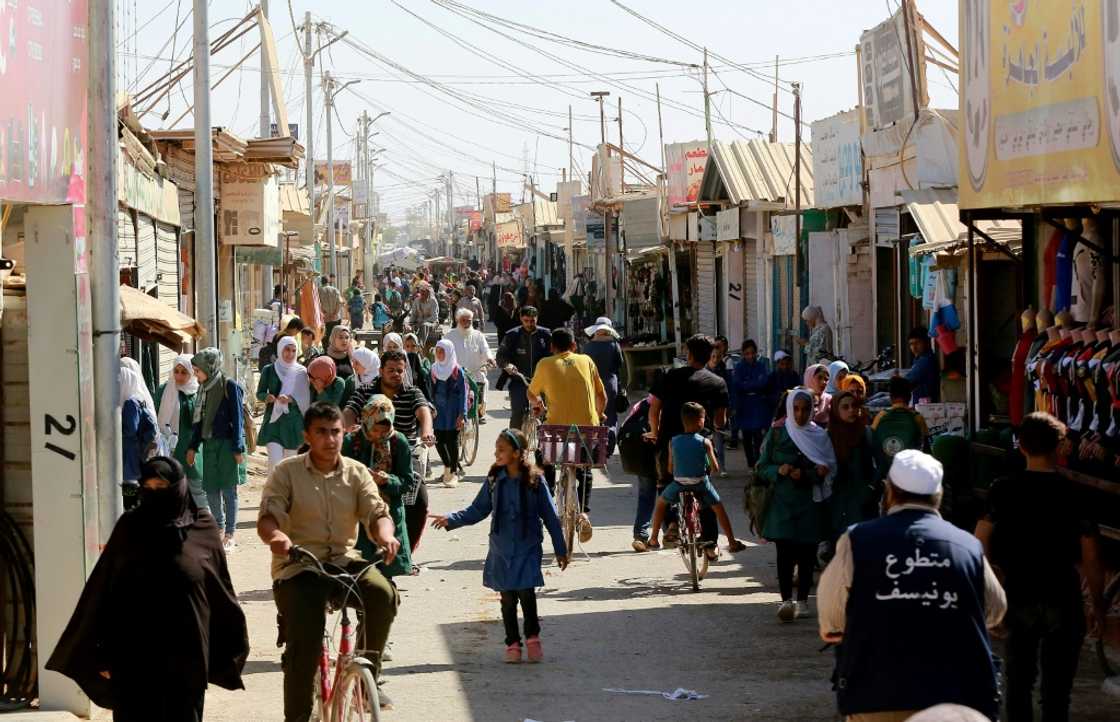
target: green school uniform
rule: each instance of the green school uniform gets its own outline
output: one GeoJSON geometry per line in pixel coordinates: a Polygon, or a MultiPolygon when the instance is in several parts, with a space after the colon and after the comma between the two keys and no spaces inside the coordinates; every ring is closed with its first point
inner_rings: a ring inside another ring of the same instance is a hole
{"type": "MultiPolygon", "coordinates": [[[[203,454],[195,454],[195,465],[187,464],[186,455],[191,443],[194,410],[197,398],[197,394],[188,395],[180,391],[178,392],[180,409],[179,418],[179,431],[176,446],[173,452],[173,457],[182,465],[189,484],[192,495],[198,508],[207,508],[207,502],[202,483],[204,463],[203,454]]],[[[161,405],[166,384],[159,386],[155,398],[157,414],[161,405]]]]}
{"type": "Polygon", "coordinates": [[[340,378],[336,377],[332,383],[320,393],[312,385],[310,398],[312,403],[323,401],[331,403],[343,409],[346,395],[347,382],[340,378]]]}
{"type": "MultiPolygon", "coordinates": [[[[392,459],[388,469],[388,481],[378,487],[379,494],[389,507],[390,515],[395,527],[395,536],[400,545],[400,550],[391,565],[378,565],[382,572],[389,578],[410,574],[412,569],[409,539],[402,493],[412,474],[412,460],[409,443],[402,433],[394,431],[390,444],[392,459]]],[[[347,435],[343,447],[343,455],[359,461],[369,467],[373,464],[371,444],[360,431],[347,435]]],[[[355,546],[368,560],[376,549],[362,528],[355,546]]]]}
{"type": "MultiPolygon", "coordinates": [[[[272,419],[273,404],[267,404],[257,442],[260,447],[270,443],[277,443],[285,449],[296,450],[304,443],[302,414],[295,402],[288,404],[288,410],[273,423],[272,419]]],[[[260,376],[256,396],[259,401],[265,401],[270,394],[276,396],[281,393],[282,383],[274,367],[270,364],[263,369],[260,376]]]]}
{"type": "Polygon", "coordinates": [[[814,473],[814,466],[799,450],[783,426],[770,429],[763,441],[760,458],[756,467],[756,474],[774,487],[773,498],[766,517],[762,536],[770,540],[781,540],[815,544],[825,538],[825,505],[813,501],[812,483],[808,481],[814,473]],[[802,481],[778,474],[778,469],[785,463],[802,468],[802,481]]]}

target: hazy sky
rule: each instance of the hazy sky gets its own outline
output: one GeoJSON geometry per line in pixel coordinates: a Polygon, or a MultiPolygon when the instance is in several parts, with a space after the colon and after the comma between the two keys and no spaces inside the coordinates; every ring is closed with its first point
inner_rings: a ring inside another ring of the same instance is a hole
{"type": "MultiPolygon", "coordinates": [[[[521,195],[521,173],[527,168],[544,190],[551,190],[569,161],[567,107],[572,104],[575,143],[593,146],[600,138],[599,110],[589,92],[607,90],[608,140],[618,143],[617,102],[622,97],[624,147],[655,165],[660,165],[655,84],[660,83],[665,142],[701,139],[705,135],[700,72],[677,63],[702,63],[702,53],[644,23],[608,0],[569,0],[565,3],[494,0],[290,0],[298,24],[306,12],[350,34],[320,55],[323,68],[342,80],[362,80],[338,96],[333,141],[336,159],[352,158],[355,121],[362,110],[393,112],[378,122],[375,146],[385,148],[376,178],[384,209],[396,220],[439,184],[435,178],[448,169],[454,172],[456,205],[474,203],[475,175],[481,176],[482,193],[490,191],[491,161],[498,162],[498,190],[521,195]],[[505,27],[479,17],[475,23],[445,6],[460,5],[581,42],[620,49],[649,58],[641,60],[588,51],[534,37],[529,30],[505,27]],[[381,56],[377,60],[347,44],[347,39],[381,56]]],[[[751,138],[769,130],[774,55],[791,60],[843,53],[840,57],[793,62],[780,68],[779,110],[792,115],[793,100],[784,81],[801,81],[806,123],[857,104],[857,74],[853,50],[861,32],[885,19],[898,0],[743,0],[715,2],[670,2],[666,0],[619,0],[624,5],[694,43],[772,79],[763,80],[714,58],[709,79],[714,137],[725,140],[751,138]]],[[[190,0],[117,0],[119,69],[127,89],[142,87],[167,71],[173,54],[181,60],[190,49],[190,0]]],[[[245,137],[255,136],[259,125],[259,59],[254,55],[214,91],[211,120],[245,137]]],[[[303,66],[295,43],[287,0],[270,0],[270,15],[278,42],[289,121],[305,126],[303,66]]],[[[958,3],[954,0],[918,0],[919,11],[955,46],[958,33],[958,3]]],[[[148,128],[169,125],[187,108],[193,91],[189,77],[143,121],[148,128]]],[[[242,0],[210,0],[211,38],[219,35],[256,4],[242,0]]],[[[253,31],[213,58],[212,83],[255,46],[259,37],[253,31]]],[[[933,106],[957,107],[956,80],[930,66],[929,90],[933,106]]],[[[317,67],[314,93],[316,157],[325,158],[325,124],[317,67]]],[[[585,176],[590,167],[590,150],[576,146],[576,173],[585,176]]],[[[779,140],[793,140],[793,121],[779,117],[779,140]]],[[[189,113],[179,127],[194,123],[189,113]]]]}

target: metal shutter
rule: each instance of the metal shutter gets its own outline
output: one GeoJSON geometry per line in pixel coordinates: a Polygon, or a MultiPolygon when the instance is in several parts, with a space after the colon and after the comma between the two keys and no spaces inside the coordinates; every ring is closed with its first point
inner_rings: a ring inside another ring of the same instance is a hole
{"type": "Polygon", "coordinates": [[[755,339],[758,320],[760,312],[758,301],[758,269],[757,242],[753,240],[744,240],[742,245],[743,261],[743,286],[742,290],[744,310],[743,327],[743,339],[755,339]]]}
{"type": "Polygon", "coordinates": [[[874,221],[875,225],[876,245],[896,243],[899,239],[900,228],[899,211],[897,207],[875,209],[874,221]]]}
{"type": "Polygon", "coordinates": [[[697,284],[694,290],[698,301],[698,327],[697,332],[714,336],[717,332],[717,321],[716,317],[717,309],[716,296],[715,251],[712,242],[704,241],[695,243],[696,272],[697,284]]]}
{"type": "Polygon", "coordinates": [[[136,233],[136,246],[137,250],[136,263],[138,275],[138,287],[146,293],[150,293],[157,285],[156,248],[156,234],[153,220],[144,214],[137,214],[136,233]]]}
{"type": "MultiPolygon", "coordinates": [[[[179,310],[180,304],[179,281],[179,262],[178,231],[175,227],[158,222],[155,224],[156,242],[157,293],[160,301],[170,307],[179,310]]],[[[160,379],[165,381],[169,377],[176,354],[171,349],[160,346],[160,379]]]]}
{"type": "Polygon", "coordinates": [[[137,260],[136,237],[136,230],[131,211],[127,210],[118,210],[118,241],[119,261],[122,266],[129,267],[135,266],[137,260]]]}

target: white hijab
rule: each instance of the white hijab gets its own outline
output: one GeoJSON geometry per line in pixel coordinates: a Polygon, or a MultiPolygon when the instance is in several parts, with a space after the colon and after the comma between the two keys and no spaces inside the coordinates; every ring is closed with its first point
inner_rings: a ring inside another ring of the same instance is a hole
{"type": "Polygon", "coordinates": [[[396,350],[405,351],[403,337],[398,333],[391,333],[385,335],[382,342],[382,351],[389,351],[389,344],[395,344],[396,350]]]}
{"type": "MultiPolygon", "coordinates": [[[[120,362],[122,368],[127,368],[134,371],[139,381],[139,388],[136,397],[144,402],[151,414],[154,422],[155,406],[154,401],[144,379],[143,373],[139,363],[130,357],[121,357],[120,362]]],[[[121,399],[122,404],[129,396],[124,394],[123,387],[121,399]]]]}
{"type": "Polygon", "coordinates": [[[119,375],[120,390],[121,394],[120,398],[121,408],[128,399],[135,399],[147,414],[155,427],[156,419],[154,406],[151,402],[151,396],[140,373],[131,367],[122,364],[119,375]]]}
{"type": "Polygon", "coordinates": [[[179,435],[180,404],[179,395],[180,391],[189,396],[195,395],[200,385],[193,374],[193,368],[191,363],[192,355],[183,354],[176,357],[173,363],[172,372],[164,386],[158,413],[158,428],[161,433],[169,427],[173,435],[179,435]],[[181,366],[188,372],[189,380],[185,385],[177,385],[174,378],[174,369],[181,366]]]}
{"type": "MultiPolygon", "coordinates": [[[[351,353],[352,362],[359,363],[365,372],[357,377],[356,385],[359,386],[371,383],[378,377],[380,370],[380,360],[376,353],[370,349],[365,347],[357,347],[351,353]]],[[[357,375],[357,368],[354,373],[357,375]]]]}
{"type": "MultiPolygon", "coordinates": [[[[295,350],[297,346],[294,337],[286,336],[280,340],[277,347],[278,357],[274,364],[274,368],[281,381],[281,389],[278,395],[286,395],[294,399],[301,413],[306,412],[310,405],[310,384],[306,368],[297,362],[288,363],[283,360],[283,350],[290,345],[295,350]]],[[[288,411],[288,404],[278,400],[274,402],[270,421],[275,422],[288,411]]]]}
{"type": "Polygon", "coordinates": [[[458,365],[454,344],[449,339],[441,339],[437,344],[437,348],[443,349],[444,353],[444,361],[440,362],[437,355],[437,360],[432,363],[432,373],[435,378],[440,381],[445,381],[449,379],[454,372],[458,365]]]}
{"type": "Polygon", "coordinates": [[[786,412],[785,427],[791,439],[800,451],[814,464],[827,466],[829,470],[828,475],[822,480],[813,485],[813,500],[819,502],[831,497],[832,482],[837,470],[837,459],[828,432],[811,420],[803,425],[797,424],[794,413],[794,403],[797,398],[804,398],[808,401],[811,415],[814,408],[814,398],[811,391],[801,386],[789,392],[786,399],[786,412]]]}

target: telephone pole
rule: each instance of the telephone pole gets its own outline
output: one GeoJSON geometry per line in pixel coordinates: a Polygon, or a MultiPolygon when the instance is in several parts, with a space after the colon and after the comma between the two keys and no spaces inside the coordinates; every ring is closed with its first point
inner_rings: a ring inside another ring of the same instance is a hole
{"type": "Polygon", "coordinates": [[[207,342],[216,346],[221,346],[218,330],[217,303],[217,268],[214,232],[214,198],[212,136],[210,117],[210,54],[208,12],[208,0],[194,0],[193,51],[194,116],[195,168],[194,248],[196,269],[196,317],[204,329],[207,342]]]}
{"type": "Polygon", "coordinates": [[[795,300],[796,308],[801,306],[801,293],[804,288],[803,279],[803,274],[807,274],[806,261],[802,250],[801,237],[801,180],[800,176],[801,164],[801,107],[800,84],[796,82],[791,84],[794,98],[795,154],[795,166],[794,170],[795,186],[795,285],[798,289],[798,296],[795,300]]]}
{"type": "Polygon", "coordinates": [[[569,134],[569,161],[568,174],[569,178],[574,178],[574,140],[573,136],[574,132],[572,109],[572,105],[569,103],[569,124],[568,128],[569,134]]]}
{"type": "Polygon", "coordinates": [[[618,118],[617,118],[619,134],[620,166],[620,188],[624,193],[625,183],[625,161],[623,141],[623,128],[622,105],[622,100],[620,96],[618,99],[618,118]]]}
{"type": "Polygon", "coordinates": [[[771,143],[776,143],[778,136],[778,104],[779,60],[779,56],[776,54],[774,69],[774,90],[772,98],[772,127],[769,139],[771,143]]]}
{"type": "MultiPolygon", "coordinates": [[[[262,45],[260,56],[261,62],[260,87],[260,126],[259,137],[266,138],[271,136],[269,72],[267,72],[264,61],[265,53],[262,45]]],[[[263,300],[266,304],[271,297],[273,282],[273,269],[271,265],[262,265],[261,274],[264,281],[262,288],[263,300]]],[[[267,19],[269,10],[268,0],[260,0],[260,10],[262,18],[267,19]]]]}
{"type": "Polygon", "coordinates": [[[328,186],[327,230],[329,251],[329,274],[334,275],[337,283],[337,262],[335,228],[334,184],[333,145],[332,136],[333,122],[332,118],[333,92],[333,80],[329,72],[324,72],[323,85],[325,108],[326,134],[326,143],[328,186]]]}
{"type": "MultiPolygon", "coordinates": [[[[311,48],[312,34],[311,15],[309,11],[305,13],[305,20],[303,25],[304,37],[305,106],[306,110],[305,126],[303,135],[306,152],[305,159],[305,181],[309,202],[309,214],[311,219],[312,239],[301,239],[302,243],[315,243],[314,230],[316,210],[313,133],[313,85],[314,53],[311,48]]],[[[290,261],[285,257],[285,265],[290,261]]],[[[287,289],[290,294],[293,289],[287,289]]]]}
{"type": "Polygon", "coordinates": [[[705,46],[703,60],[703,84],[705,124],[708,150],[710,155],[712,140],[712,131],[710,111],[710,96],[708,82],[708,71],[709,67],[708,58],[708,52],[705,46]]]}

